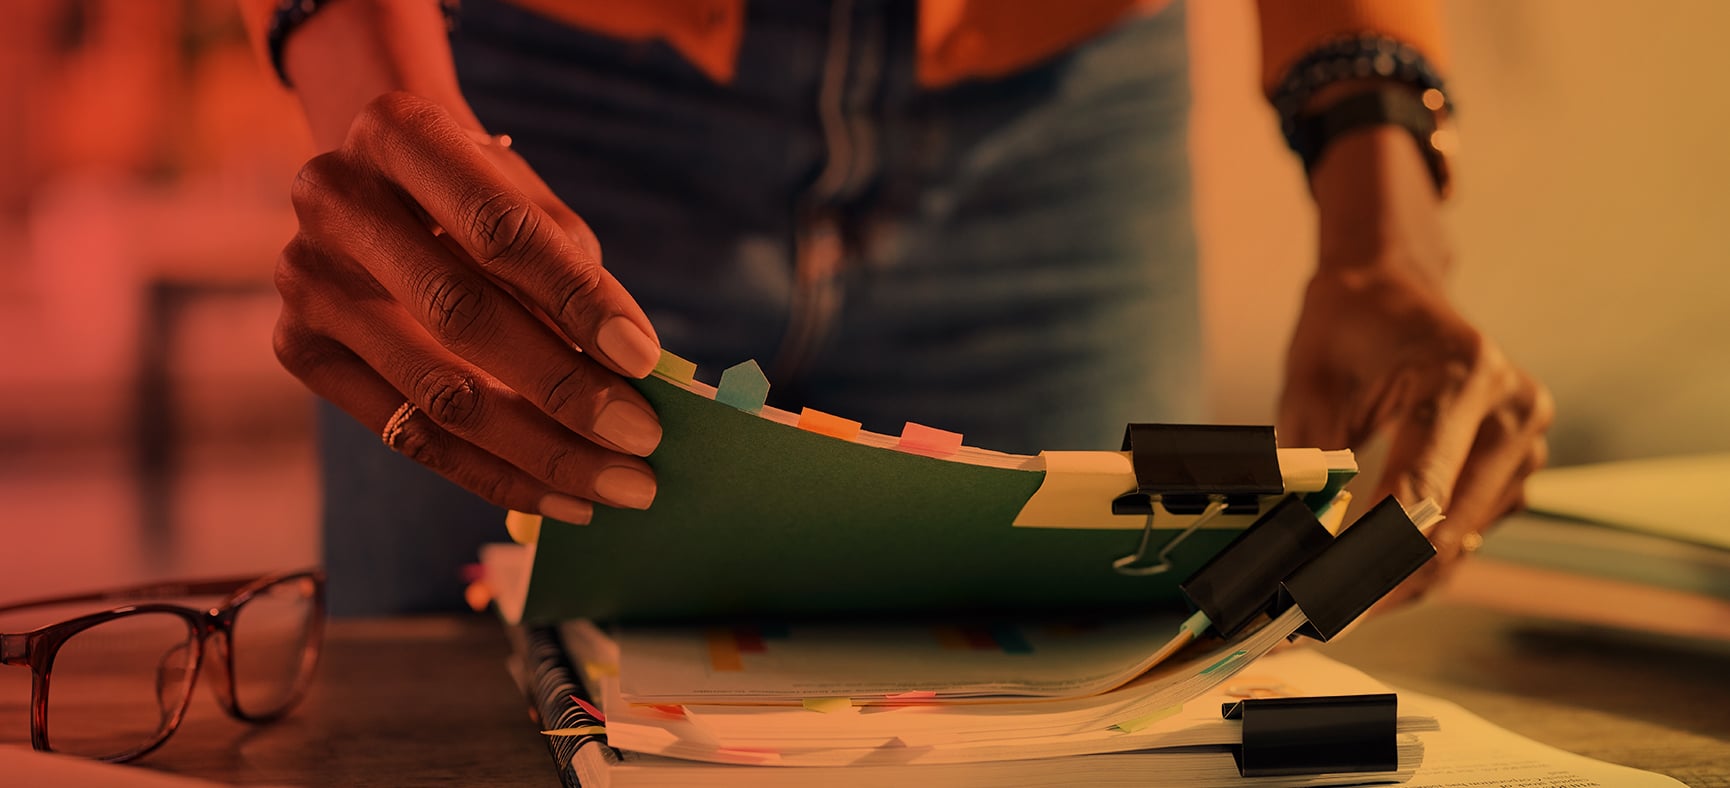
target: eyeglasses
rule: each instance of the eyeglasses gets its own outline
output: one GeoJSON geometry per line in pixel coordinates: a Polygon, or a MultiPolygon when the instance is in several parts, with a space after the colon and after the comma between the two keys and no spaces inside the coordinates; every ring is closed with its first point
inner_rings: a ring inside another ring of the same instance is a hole
{"type": "Polygon", "coordinates": [[[129,604],[21,633],[0,635],[0,665],[27,667],[32,671],[31,737],[34,748],[114,762],[132,760],[155,750],[176,730],[188,709],[207,644],[214,642],[215,693],[221,707],[233,718],[257,724],[283,717],[302,697],[317,664],[324,621],[324,572],[301,570],[262,577],[159,584],[0,606],[0,615],[53,606],[125,602],[129,604]],[[221,604],[204,610],[149,600],[223,596],[221,604]]]}

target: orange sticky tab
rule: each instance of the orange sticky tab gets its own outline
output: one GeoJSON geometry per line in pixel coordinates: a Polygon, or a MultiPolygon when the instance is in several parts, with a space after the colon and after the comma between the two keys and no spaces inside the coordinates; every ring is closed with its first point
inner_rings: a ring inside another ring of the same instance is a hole
{"type": "Polygon", "coordinates": [[[809,408],[803,408],[800,414],[797,426],[801,429],[848,441],[855,439],[862,428],[862,423],[846,419],[809,408]]]}
{"type": "Polygon", "coordinates": [[[897,447],[901,451],[935,457],[942,457],[955,454],[962,446],[963,436],[959,433],[936,429],[911,422],[906,422],[897,447]]]}
{"type": "Polygon", "coordinates": [[[479,612],[484,611],[491,604],[493,597],[491,590],[484,581],[476,581],[467,586],[464,593],[465,600],[472,611],[479,612]]]}
{"type": "Polygon", "coordinates": [[[677,383],[689,383],[693,381],[697,366],[691,362],[663,349],[659,360],[654,369],[654,373],[677,383]]]}

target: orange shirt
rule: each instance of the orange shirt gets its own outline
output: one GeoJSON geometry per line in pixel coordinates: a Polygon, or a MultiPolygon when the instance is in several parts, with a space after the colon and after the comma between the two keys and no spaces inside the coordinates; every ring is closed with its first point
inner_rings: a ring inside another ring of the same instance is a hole
{"type": "MultiPolygon", "coordinates": [[[[1152,13],[1168,4],[1164,0],[920,0],[918,24],[918,79],[926,87],[941,87],[967,79],[1000,77],[1049,58],[1137,13],[1152,13]]],[[[745,0],[511,0],[518,5],[587,30],[627,40],[663,40],[716,82],[731,81],[743,35],[745,0]]],[[[1439,8],[1434,0],[1259,0],[1263,89],[1271,89],[1290,64],[1321,42],[1338,35],[1371,32],[1399,39],[1423,52],[1439,69],[1444,69],[1439,8]]]]}

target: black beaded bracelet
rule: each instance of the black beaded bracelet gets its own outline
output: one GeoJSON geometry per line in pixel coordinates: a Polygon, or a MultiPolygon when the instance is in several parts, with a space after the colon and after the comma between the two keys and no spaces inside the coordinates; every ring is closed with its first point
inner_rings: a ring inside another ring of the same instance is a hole
{"type": "Polygon", "coordinates": [[[1283,133],[1289,146],[1300,151],[1301,119],[1304,108],[1315,93],[1336,82],[1353,79],[1381,78],[1410,85],[1418,94],[1434,89],[1444,97],[1443,110],[1451,113],[1454,105],[1447,99],[1442,78],[1425,57],[1413,47],[1390,37],[1366,33],[1333,39],[1315,48],[1291,66],[1271,95],[1271,101],[1279,116],[1283,133]]]}
{"type": "MultiPolygon", "coordinates": [[[[288,35],[304,23],[330,0],[279,0],[273,13],[267,33],[266,44],[271,65],[280,82],[286,87],[294,87],[286,72],[283,61],[283,52],[288,35]]],[[[448,31],[455,28],[461,0],[438,0],[448,31]]]]}
{"type": "Polygon", "coordinates": [[[1365,125],[1389,124],[1403,127],[1411,133],[1425,159],[1437,189],[1444,196],[1450,192],[1451,174],[1447,159],[1452,144],[1443,144],[1441,129],[1451,116],[1453,105],[1443,89],[1443,79],[1417,49],[1389,37],[1367,33],[1332,39],[1311,51],[1291,66],[1270,97],[1280,119],[1282,133],[1289,147],[1301,157],[1307,172],[1319,162],[1322,154],[1337,137],[1365,125]],[[1382,89],[1373,95],[1350,98],[1312,114],[1304,112],[1314,94],[1335,83],[1357,79],[1382,79],[1410,89],[1382,89]]]}

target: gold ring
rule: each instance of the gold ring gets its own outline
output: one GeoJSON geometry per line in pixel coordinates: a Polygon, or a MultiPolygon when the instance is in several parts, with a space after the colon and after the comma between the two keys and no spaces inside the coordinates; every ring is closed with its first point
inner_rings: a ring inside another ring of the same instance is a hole
{"type": "Polygon", "coordinates": [[[409,419],[418,411],[418,407],[411,402],[405,401],[392,415],[382,430],[381,436],[385,445],[393,451],[397,451],[396,441],[400,438],[409,419]]]}

